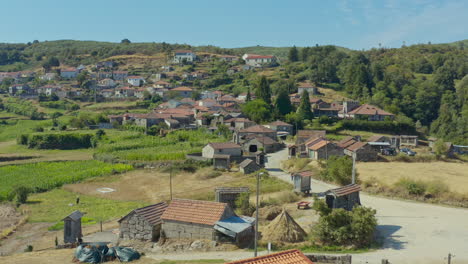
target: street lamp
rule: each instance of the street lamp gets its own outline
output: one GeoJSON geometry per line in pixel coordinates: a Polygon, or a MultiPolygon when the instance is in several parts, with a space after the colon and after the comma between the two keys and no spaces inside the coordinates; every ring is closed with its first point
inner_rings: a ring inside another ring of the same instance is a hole
{"type": "Polygon", "coordinates": [[[255,230],[254,249],[254,257],[257,257],[258,251],[257,244],[258,246],[258,231],[259,213],[259,204],[260,180],[260,176],[264,175],[264,172],[261,172],[257,174],[257,178],[256,195],[256,213],[255,230]]]}

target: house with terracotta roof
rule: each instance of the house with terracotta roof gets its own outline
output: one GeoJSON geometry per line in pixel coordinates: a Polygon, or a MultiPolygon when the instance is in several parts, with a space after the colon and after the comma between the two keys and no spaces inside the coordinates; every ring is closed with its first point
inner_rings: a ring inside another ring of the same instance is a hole
{"type": "Polygon", "coordinates": [[[233,136],[234,142],[239,143],[243,143],[247,138],[245,137],[249,135],[260,136],[264,136],[269,137],[275,141],[277,141],[277,135],[276,131],[261,125],[255,125],[250,127],[236,131],[234,132],[233,136]]]}
{"type": "Polygon", "coordinates": [[[161,216],[168,206],[165,202],[162,202],[133,210],[130,213],[118,220],[120,227],[120,232],[119,237],[122,239],[136,239],[150,241],[157,241],[160,237],[162,221],[161,216]]]}
{"type": "Polygon", "coordinates": [[[256,125],[256,123],[247,118],[239,117],[235,118],[229,118],[231,119],[224,120],[224,124],[229,127],[239,130],[251,127],[252,126],[256,125]]]}
{"type": "Polygon", "coordinates": [[[297,249],[288,250],[265,255],[251,258],[225,263],[228,264],[314,264],[310,259],[297,249]]]}
{"type": "Polygon", "coordinates": [[[284,132],[288,133],[285,135],[293,135],[293,125],[290,124],[282,121],[277,120],[266,125],[265,126],[273,130],[277,131],[278,135],[283,134],[278,132],[284,132]]]}
{"type": "Polygon", "coordinates": [[[254,67],[261,67],[265,65],[277,63],[277,59],[275,56],[269,55],[246,54],[245,53],[242,57],[242,58],[245,62],[246,65],[254,67]]]}
{"type": "Polygon", "coordinates": [[[257,135],[252,134],[246,136],[245,140],[242,144],[242,149],[244,153],[252,153],[250,154],[257,153],[258,151],[262,151],[265,153],[272,153],[277,151],[281,149],[282,145],[278,142],[267,136],[257,135]]]}
{"type": "Polygon", "coordinates": [[[181,199],[173,199],[161,217],[162,221],[162,231],[167,239],[189,239],[194,240],[199,239],[203,239],[224,242],[234,242],[239,245],[248,245],[252,240],[254,232],[254,219],[250,217],[240,217],[236,215],[231,207],[226,203],[181,199]]]}
{"type": "Polygon", "coordinates": [[[195,61],[197,57],[196,58],[196,54],[193,51],[189,50],[176,50],[174,53],[173,61],[174,63],[191,62],[195,61]]]}
{"type": "Polygon", "coordinates": [[[359,161],[374,161],[378,159],[378,152],[370,145],[366,142],[355,141],[354,143],[350,144],[348,143],[346,147],[344,147],[344,153],[349,156],[351,157],[355,156],[356,160],[359,161]]]}
{"type": "Polygon", "coordinates": [[[242,150],[241,146],[235,143],[231,142],[222,142],[218,143],[208,143],[202,150],[202,157],[211,159],[214,158],[214,155],[223,155],[238,156],[242,156],[242,150]]]}
{"type": "Polygon", "coordinates": [[[316,143],[311,145],[307,147],[308,153],[309,158],[316,160],[326,159],[326,160],[330,158],[332,156],[343,156],[344,152],[343,148],[339,147],[337,144],[322,138],[321,139],[316,142],[316,143]]]}
{"type": "Polygon", "coordinates": [[[364,104],[360,106],[349,112],[345,115],[345,118],[350,118],[363,119],[371,121],[383,121],[387,118],[393,120],[395,116],[391,113],[385,111],[375,106],[367,104],[364,104]]]}

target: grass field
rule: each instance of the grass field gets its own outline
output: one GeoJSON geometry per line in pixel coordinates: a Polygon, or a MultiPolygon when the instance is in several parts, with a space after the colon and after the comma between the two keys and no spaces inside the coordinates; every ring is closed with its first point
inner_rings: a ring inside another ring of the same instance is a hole
{"type": "Polygon", "coordinates": [[[0,167],[0,195],[0,199],[6,199],[15,186],[24,186],[30,188],[36,192],[49,190],[63,185],[63,184],[75,182],[88,178],[112,174],[127,171],[132,169],[131,165],[118,164],[109,164],[93,160],[88,161],[47,162],[18,165],[11,165],[0,167]]]}
{"type": "Polygon", "coordinates": [[[413,180],[432,181],[440,181],[446,184],[451,192],[455,192],[461,194],[468,194],[468,163],[456,162],[442,162],[418,163],[414,162],[410,163],[402,162],[369,162],[365,163],[357,163],[357,169],[359,174],[359,178],[363,181],[371,181],[375,179],[381,183],[390,186],[396,183],[402,178],[408,178],[413,180]]]}
{"type": "Polygon", "coordinates": [[[12,120],[7,122],[7,124],[0,124],[0,142],[5,141],[16,139],[19,134],[22,134],[32,132],[35,127],[42,126],[52,126],[52,120],[12,120]]]}

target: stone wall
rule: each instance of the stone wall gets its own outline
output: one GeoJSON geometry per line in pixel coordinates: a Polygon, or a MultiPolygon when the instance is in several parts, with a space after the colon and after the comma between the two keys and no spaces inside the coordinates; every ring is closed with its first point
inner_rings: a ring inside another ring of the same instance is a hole
{"type": "Polygon", "coordinates": [[[312,262],[319,263],[326,263],[345,264],[350,264],[352,263],[352,259],[351,255],[340,256],[326,255],[325,255],[306,254],[304,255],[312,261],[312,262]]]}
{"type": "Polygon", "coordinates": [[[201,239],[214,240],[214,235],[215,229],[211,226],[191,223],[187,223],[165,220],[162,225],[162,229],[166,238],[181,239],[201,239]]]}
{"type": "Polygon", "coordinates": [[[147,221],[142,217],[134,213],[121,221],[120,226],[120,238],[125,239],[134,239],[147,240],[151,241],[152,240],[156,240],[159,236],[160,225],[154,227],[147,221]]]}

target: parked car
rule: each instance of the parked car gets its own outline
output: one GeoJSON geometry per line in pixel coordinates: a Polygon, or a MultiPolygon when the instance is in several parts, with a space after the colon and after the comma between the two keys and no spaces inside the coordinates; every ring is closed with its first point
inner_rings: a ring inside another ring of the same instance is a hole
{"type": "Polygon", "coordinates": [[[416,155],[416,152],[415,152],[408,148],[403,148],[399,150],[401,151],[399,152],[402,152],[408,155],[408,156],[412,156],[416,155]]]}

